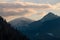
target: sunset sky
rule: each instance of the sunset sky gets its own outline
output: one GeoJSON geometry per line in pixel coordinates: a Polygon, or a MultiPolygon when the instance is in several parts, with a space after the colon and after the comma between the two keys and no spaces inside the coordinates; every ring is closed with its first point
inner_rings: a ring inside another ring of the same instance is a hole
{"type": "Polygon", "coordinates": [[[22,17],[26,17],[33,20],[39,20],[40,19],[49,12],[52,12],[60,16],[60,0],[0,0],[0,16],[2,16],[9,20],[9,21],[13,19],[14,18],[22,17]]]}

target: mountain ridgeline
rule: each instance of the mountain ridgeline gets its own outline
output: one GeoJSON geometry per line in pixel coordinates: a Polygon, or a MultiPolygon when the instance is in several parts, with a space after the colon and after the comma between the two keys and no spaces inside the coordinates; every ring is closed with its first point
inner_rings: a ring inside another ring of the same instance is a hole
{"type": "Polygon", "coordinates": [[[0,40],[29,40],[25,35],[24,36],[22,32],[15,30],[17,29],[12,28],[10,24],[5,21],[7,20],[4,20],[0,15],[0,40]]]}
{"type": "Polygon", "coordinates": [[[49,13],[40,20],[33,22],[31,24],[29,24],[29,31],[34,32],[33,34],[35,33],[35,36],[36,34],[39,34],[36,36],[37,38],[36,40],[40,39],[39,40],[60,40],[60,17],[54,14],[52,12],[49,13]],[[38,36],[38,37],[37,36],[38,36]]]}
{"type": "Polygon", "coordinates": [[[22,31],[26,32],[24,31],[28,28],[28,24],[32,23],[34,21],[27,18],[21,17],[22,18],[17,18],[9,22],[11,25],[12,26],[14,27],[12,28],[22,31]]]}
{"type": "Polygon", "coordinates": [[[14,26],[14,24],[12,24],[12,22],[14,23],[17,23],[15,25],[18,25],[14,27],[12,27],[16,29],[17,28],[18,31],[21,31],[23,34],[26,35],[26,37],[28,37],[30,40],[60,40],[60,17],[51,12],[50,12],[46,15],[41,20],[38,20],[38,21],[26,21],[26,20],[24,20],[22,21],[22,19],[20,19],[20,21],[17,19],[18,21],[11,21],[11,22],[9,22],[12,26],[14,26]],[[21,26],[21,24],[24,26],[21,26]],[[26,25],[27,24],[27,26],[26,25]],[[18,24],[17,24],[18,23],[18,24]]]}

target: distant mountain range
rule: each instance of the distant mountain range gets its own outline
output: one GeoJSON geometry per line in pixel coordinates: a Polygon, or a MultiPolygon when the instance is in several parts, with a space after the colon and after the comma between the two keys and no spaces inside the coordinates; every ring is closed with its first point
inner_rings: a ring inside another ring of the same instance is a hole
{"type": "MultiPolygon", "coordinates": [[[[20,19],[20,18],[15,21],[12,21],[10,22],[14,24],[10,24],[13,25],[15,24],[13,23],[18,23],[14,25],[18,25],[16,26],[18,27],[14,26],[18,29],[16,30],[22,30],[20,31],[24,33],[23,34],[30,38],[30,40],[60,40],[60,17],[56,15],[51,12],[48,13],[48,14],[44,16],[41,20],[36,21],[32,22],[34,21],[31,21],[27,20],[29,21],[25,20],[20,19]],[[27,24],[29,26],[24,25],[27,24]],[[26,22],[27,22],[27,23],[26,24],[26,22]]],[[[23,19],[24,19],[24,18],[23,17],[23,19]]]]}
{"type": "Polygon", "coordinates": [[[27,18],[21,17],[22,18],[18,18],[13,20],[9,22],[11,25],[12,26],[14,26],[12,27],[23,32],[27,31],[25,30],[30,26],[28,25],[34,21],[27,18]]]}
{"type": "Polygon", "coordinates": [[[22,18],[17,18],[9,22],[10,23],[12,24],[10,25],[17,26],[27,26],[27,24],[29,24],[33,22],[34,21],[27,18],[21,17],[22,18]]]}

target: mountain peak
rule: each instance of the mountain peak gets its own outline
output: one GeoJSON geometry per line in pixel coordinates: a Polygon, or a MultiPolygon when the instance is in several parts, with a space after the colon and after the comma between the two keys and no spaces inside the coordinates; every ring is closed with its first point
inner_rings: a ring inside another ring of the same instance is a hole
{"type": "Polygon", "coordinates": [[[11,22],[20,21],[18,22],[23,21],[29,21],[33,22],[33,20],[23,17],[19,18],[17,18],[9,22],[11,22]]]}
{"type": "Polygon", "coordinates": [[[48,14],[44,16],[41,20],[43,22],[48,20],[52,20],[58,18],[58,16],[51,12],[48,13],[48,14]]]}
{"type": "Polygon", "coordinates": [[[27,18],[23,17],[20,18],[17,18],[9,22],[12,26],[17,26],[15,27],[20,26],[24,26],[29,24],[34,21],[27,18]]]}
{"type": "Polygon", "coordinates": [[[56,16],[58,15],[53,14],[55,13],[50,12],[45,16],[51,16],[49,15],[53,16],[51,15],[56,16]]]}

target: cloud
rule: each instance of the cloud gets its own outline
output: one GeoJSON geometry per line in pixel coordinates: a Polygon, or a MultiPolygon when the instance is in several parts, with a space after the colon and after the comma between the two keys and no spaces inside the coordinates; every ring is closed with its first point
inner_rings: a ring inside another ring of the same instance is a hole
{"type": "Polygon", "coordinates": [[[0,0],[0,2],[3,2],[5,0],[0,0]]]}
{"type": "Polygon", "coordinates": [[[52,5],[48,4],[40,4],[28,2],[15,2],[11,3],[5,2],[0,2],[0,8],[1,12],[0,10],[0,16],[12,16],[16,15],[25,16],[30,16],[38,13],[37,10],[48,10],[52,8],[52,5]]]}
{"type": "Polygon", "coordinates": [[[37,11],[33,9],[27,9],[28,11],[28,13],[23,16],[28,17],[32,15],[37,14],[37,11]]]}
{"type": "Polygon", "coordinates": [[[12,12],[10,11],[16,12],[20,12],[25,10],[22,8],[3,8],[3,11],[6,12],[12,12]]]}
{"type": "Polygon", "coordinates": [[[4,9],[0,9],[1,11],[0,12],[0,16],[11,16],[18,15],[23,16],[28,14],[28,15],[32,13],[32,14],[37,13],[34,9],[28,9],[18,8],[14,9],[6,8],[2,8],[4,9]]]}
{"type": "Polygon", "coordinates": [[[56,3],[54,6],[56,11],[57,10],[60,9],[60,3],[56,3]]]}
{"type": "Polygon", "coordinates": [[[42,12],[40,13],[38,12],[38,10],[43,10],[46,11],[46,10],[56,10],[57,11],[60,10],[60,3],[56,3],[57,4],[51,5],[51,4],[37,4],[37,3],[32,3],[30,2],[30,3],[29,2],[13,2],[13,3],[7,3],[7,2],[0,3],[0,16],[5,16],[5,17],[8,17],[7,20],[11,18],[15,18],[19,16],[28,17],[29,18],[30,17],[31,19],[37,20],[43,17],[43,16],[46,15],[46,12],[42,12]],[[9,17],[8,16],[9,16],[9,17]],[[36,18],[37,18],[37,19],[36,18]]]}
{"type": "Polygon", "coordinates": [[[29,8],[40,9],[44,9],[51,8],[51,5],[49,4],[39,4],[26,2],[19,2],[17,3],[0,3],[0,8],[29,8]]]}
{"type": "Polygon", "coordinates": [[[8,22],[17,18],[20,18],[22,16],[7,16],[9,17],[4,17],[7,21],[8,22]]]}
{"type": "Polygon", "coordinates": [[[44,10],[44,11],[48,10],[52,10],[59,11],[60,13],[59,9],[60,11],[60,3],[57,3],[53,5],[49,4],[39,4],[26,2],[19,2],[13,3],[9,3],[3,2],[5,3],[0,3],[0,15],[3,16],[17,16],[15,15],[19,16],[30,17],[32,17],[32,15],[35,17],[34,15],[38,15],[40,17],[36,17],[39,18],[45,15],[45,11],[44,13],[38,13],[38,10],[44,10]]]}
{"type": "Polygon", "coordinates": [[[54,11],[56,15],[60,16],[60,3],[56,3],[56,4],[52,6],[56,7],[52,10],[54,11]]]}

